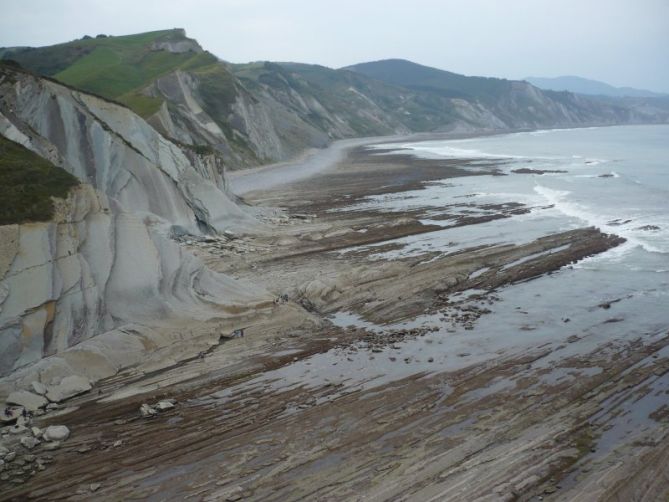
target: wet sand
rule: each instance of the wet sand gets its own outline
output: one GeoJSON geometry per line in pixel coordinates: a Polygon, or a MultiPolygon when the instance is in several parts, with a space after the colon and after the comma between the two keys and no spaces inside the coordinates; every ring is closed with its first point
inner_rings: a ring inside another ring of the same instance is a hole
{"type": "Polygon", "coordinates": [[[414,159],[405,155],[376,156],[358,145],[326,169],[297,168],[301,174],[282,186],[255,181],[249,173],[243,195],[249,204],[286,208],[284,213],[267,217],[275,232],[190,245],[212,268],[261,284],[278,297],[272,312],[249,320],[244,338],[224,339],[201,357],[149,374],[131,370],[103,383],[94,392],[69,402],[75,411],[40,422],[67,423],[73,434],[43,471],[25,475],[24,483],[5,484],[0,499],[9,500],[295,500],[657,500],[667,493],[667,392],[669,388],[669,336],[653,323],[630,328],[624,321],[626,300],[606,300],[606,291],[556,304],[550,294],[554,276],[580,277],[572,264],[617,246],[623,241],[591,227],[528,235],[514,243],[482,239],[473,247],[458,241],[542,210],[514,201],[474,208],[468,198],[449,201],[438,215],[410,205],[403,212],[389,212],[363,206],[368,197],[399,197],[453,176],[499,174],[494,161],[414,159]],[[177,407],[150,419],[140,418],[139,404],[167,397],[177,399],[177,407]],[[429,247],[430,239],[450,245],[429,247]],[[427,244],[420,249],[414,244],[425,237],[427,244]]]}

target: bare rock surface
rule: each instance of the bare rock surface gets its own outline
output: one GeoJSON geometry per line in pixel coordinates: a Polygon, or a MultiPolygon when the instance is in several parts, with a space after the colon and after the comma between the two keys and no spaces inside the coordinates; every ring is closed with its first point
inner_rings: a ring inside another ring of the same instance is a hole
{"type": "Polygon", "coordinates": [[[63,378],[58,385],[55,385],[48,388],[46,396],[51,402],[60,402],[90,390],[91,386],[89,379],[78,375],[71,375],[63,378]]]}
{"type": "Polygon", "coordinates": [[[6,402],[11,405],[20,406],[31,412],[35,411],[46,406],[49,401],[43,396],[26,391],[16,391],[7,396],[6,402]]]}
{"type": "Polygon", "coordinates": [[[43,439],[46,441],[57,441],[61,442],[67,440],[70,434],[70,431],[68,427],[61,425],[56,426],[49,426],[44,430],[43,435],[43,439]]]}

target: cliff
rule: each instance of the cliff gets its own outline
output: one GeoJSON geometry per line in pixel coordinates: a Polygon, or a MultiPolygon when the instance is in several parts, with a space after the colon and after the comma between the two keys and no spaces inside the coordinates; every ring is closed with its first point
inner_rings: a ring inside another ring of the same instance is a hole
{"type": "Polygon", "coordinates": [[[272,301],[267,293],[212,271],[170,239],[170,233],[214,233],[226,230],[240,232],[261,226],[227,191],[221,161],[215,154],[200,154],[164,138],[131,110],[114,103],[14,69],[0,68],[0,135],[19,144],[53,164],[52,169],[64,169],[82,182],[70,190],[66,198],[55,199],[52,218],[41,222],[22,222],[0,226],[0,376],[14,374],[0,383],[0,393],[10,390],[20,379],[42,379],[45,384],[55,384],[66,374],[77,373],[92,379],[107,376],[163,347],[168,347],[181,339],[183,355],[199,347],[175,328],[178,319],[222,319],[263,308],[272,301]]]}
{"type": "Polygon", "coordinates": [[[65,83],[118,101],[130,107],[165,136],[197,149],[214,148],[228,168],[235,169],[288,159],[309,148],[326,146],[333,139],[435,131],[486,131],[640,123],[669,122],[669,106],[660,102],[605,101],[567,92],[544,91],[524,81],[465,76],[400,60],[385,60],[336,69],[304,64],[260,62],[245,64],[229,64],[204,50],[181,30],[168,30],[120,37],[78,40],[50,47],[5,49],[1,57],[15,60],[28,69],[53,77],[65,83]]]}

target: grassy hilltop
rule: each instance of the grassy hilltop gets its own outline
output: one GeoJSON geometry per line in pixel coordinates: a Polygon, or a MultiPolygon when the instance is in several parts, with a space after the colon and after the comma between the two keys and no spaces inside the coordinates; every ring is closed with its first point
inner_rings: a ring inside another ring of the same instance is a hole
{"type": "Polygon", "coordinates": [[[183,30],[175,29],[133,35],[82,39],[48,47],[20,49],[4,53],[4,58],[16,60],[24,67],[36,73],[52,77],[68,85],[115,100],[126,105],[145,118],[156,112],[162,103],[161,99],[143,95],[140,91],[157,78],[176,70],[193,71],[208,75],[219,66],[217,58],[208,52],[194,50],[177,53],[153,49],[159,43],[184,40],[183,30]]]}

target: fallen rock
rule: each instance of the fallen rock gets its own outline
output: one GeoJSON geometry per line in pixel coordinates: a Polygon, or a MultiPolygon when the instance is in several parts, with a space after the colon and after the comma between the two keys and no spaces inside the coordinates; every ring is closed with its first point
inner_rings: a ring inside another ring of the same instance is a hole
{"type": "Polygon", "coordinates": [[[20,441],[21,445],[25,447],[26,449],[31,450],[41,443],[40,442],[39,440],[31,436],[26,436],[20,439],[20,441]]]}
{"type": "Polygon", "coordinates": [[[70,431],[68,427],[61,425],[59,426],[51,426],[47,427],[43,433],[43,437],[45,441],[63,441],[67,439],[70,435],[70,431]]]}
{"type": "Polygon", "coordinates": [[[27,410],[32,412],[44,407],[49,403],[45,397],[26,391],[22,390],[13,392],[7,397],[7,403],[23,407],[27,410]]]}
{"type": "Polygon", "coordinates": [[[90,484],[89,488],[91,492],[95,492],[99,490],[101,488],[101,484],[99,483],[93,483],[91,484],[90,484]]]}
{"type": "Polygon", "coordinates": [[[8,453],[7,453],[4,458],[4,461],[8,463],[14,461],[17,455],[16,452],[12,451],[8,453]]]}
{"type": "Polygon", "coordinates": [[[34,393],[42,396],[46,395],[47,391],[47,390],[46,386],[39,382],[35,381],[31,382],[31,387],[34,393]]]}
{"type": "Polygon", "coordinates": [[[533,486],[539,483],[540,479],[538,475],[531,475],[521,480],[514,485],[514,492],[518,493],[522,493],[526,491],[533,486]]]}
{"type": "Polygon", "coordinates": [[[41,438],[43,434],[43,433],[42,429],[33,426],[32,428],[31,426],[31,431],[34,437],[37,438],[41,438]]]}
{"type": "Polygon", "coordinates": [[[171,401],[167,400],[163,400],[158,402],[155,406],[156,409],[160,411],[165,411],[171,409],[173,409],[175,406],[171,401]]]}
{"type": "Polygon", "coordinates": [[[53,442],[48,442],[43,444],[42,447],[45,451],[52,451],[58,449],[61,445],[59,441],[51,441],[53,442]]]}
{"type": "Polygon", "coordinates": [[[48,389],[46,396],[51,402],[60,402],[67,399],[86,392],[92,388],[89,380],[81,376],[74,375],[63,378],[59,384],[48,389]]]}
{"type": "Polygon", "coordinates": [[[28,430],[26,426],[16,424],[18,425],[11,426],[9,429],[9,433],[12,434],[22,434],[24,433],[28,430]]]}
{"type": "Polygon", "coordinates": [[[9,452],[9,451],[6,447],[2,446],[0,446],[0,459],[4,458],[9,452]]]}
{"type": "Polygon", "coordinates": [[[243,491],[241,487],[238,486],[228,492],[224,495],[225,499],[223,499],[227,502],[235,502],[241,500],[243,497],[243,491]]]}
{"type": "Polygon", "coordinates": [[[145,403],[141,405],[140,410],[141,415],[146,418],[152,416],[157,415],[158,411],[147,404],[145,403]]]}

